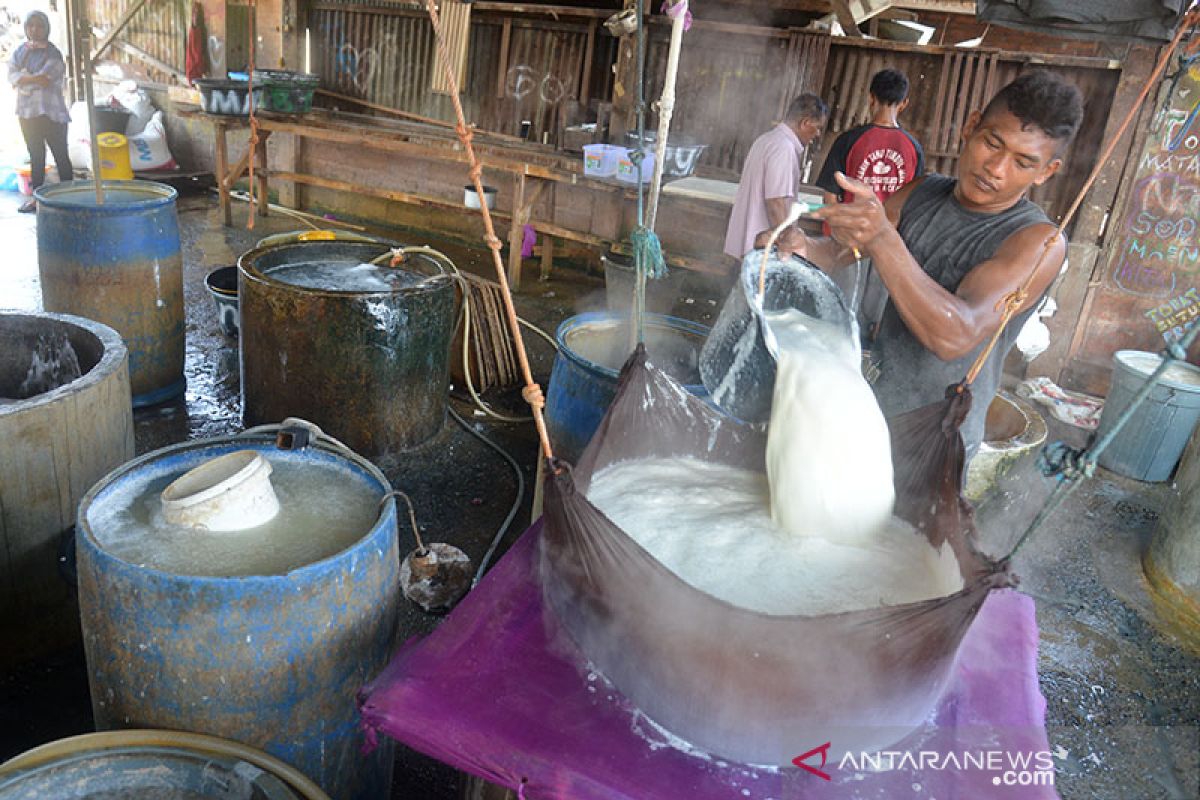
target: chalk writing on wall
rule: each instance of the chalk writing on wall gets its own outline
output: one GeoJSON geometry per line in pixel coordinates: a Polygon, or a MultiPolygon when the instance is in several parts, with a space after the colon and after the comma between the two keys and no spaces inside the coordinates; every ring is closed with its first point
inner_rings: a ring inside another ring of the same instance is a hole
{"type": "Polygon", "coordinates": [[[349,76],[351,81],[356,88],[360,90],[369,85],[375,74],[378,64],[377,54],[373,48],[364,48],[360,50],[350,43],[345,43],[338,49],[337,62],[337,71],[349,76]]]}
{"type": "Polygon", "coordinates": [[[1162,335],[1165,341],[1169,343],[1181,340],[1200,317],[1200,292],[1194,287],[1182,293],[1172,297],[1167,302],[1143,312],[1147,318],[1162,335]]]}
{"type": "Polygon", "coordinates": [[[1197,237],[1197,218],[1200,213],[1200,187],[1173,173],[1159,173],[1142,178],[1135,186],[1125,225],[1125,234],[1112,263],[1111,284],[1116,290],[1137,296],[1156,298],[1166,298],[1174,295],[1181,280],[1192,284],[1191,277],[1200,271],[1200,242],[1197,237]]]}
{"type": "Polygon", "coordinates": [[[507,70],[505,82],[505,96],[518,100],[522,100],[536,91],[540,100],[549,105],[558,104],[567,94],[567,88],[562,80],[550,73],[542,74],[527,65],[518,65],[507,70]]]}

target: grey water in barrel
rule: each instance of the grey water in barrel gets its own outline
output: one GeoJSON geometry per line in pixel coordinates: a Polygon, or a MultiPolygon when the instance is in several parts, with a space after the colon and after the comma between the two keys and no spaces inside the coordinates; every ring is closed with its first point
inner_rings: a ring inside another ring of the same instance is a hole
{"type": "Polygon", "coordinates": [[[18,347],[6,348],[0,359],[0,405],[12,404],[45,393],[79,378],[83,373],[78,356],[64,332],[59,329],[37,334],[36,341],[28,348],[18,347]]]}
{"type": "Polygon", "coordinates": [[[794,308],[810,316],[843,326],[850,341],[858,342],[857,324],[842,291],[815,264],[796,256],[781,260],[775,252],[767,258],[765,289],[761,306],[758,299],[758,284],[763,252],[755,249],[743,258],[740,278],[725,301],[700,355],[699,369],[702,382],[716,404],[728,413],[746,422],[762,423],[769,421],[776,371],[776,345],[763,316],[763,312],[794,308]]]}
{"type": "Polygon", "coordinates": [[[264,273],[281,282],[300,287],[331,291],[362,292],[388,292],[416,285],[424,281],[427,277],[408,271],[375,264],[333,260],[329,261],[308,261],[291,263],[271,268],[264,269],[264,273]]]}

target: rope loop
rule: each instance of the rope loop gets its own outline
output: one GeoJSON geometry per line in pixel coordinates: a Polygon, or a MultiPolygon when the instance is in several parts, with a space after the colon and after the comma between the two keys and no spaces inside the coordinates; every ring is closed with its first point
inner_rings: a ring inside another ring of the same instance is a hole
{"type": "Polygon", "coordinates": [[[526,403],[539,411],[545,407],[544,392],[538,383],[530,383],[523,387],[522,392],[522,396],[526,403]]]}
{"type": "Polygon", "coordinates": [[[996,302],[995,309],[1004,312],[1006,320],[1015,315],[1028,298],[1029,294],[1025,286],[1021,286],[1006,295],[996,302]]]}

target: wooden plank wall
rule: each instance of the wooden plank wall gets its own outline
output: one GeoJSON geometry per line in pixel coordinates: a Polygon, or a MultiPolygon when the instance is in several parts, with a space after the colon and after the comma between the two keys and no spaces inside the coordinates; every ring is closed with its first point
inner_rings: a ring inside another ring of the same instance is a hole
{"type": "MultiPolygon", "coordinates": [[[[185,64],[186,33],[190,19],[190,0],[152,0],[135,14],[118,38],[179,72],[184,72],[185,64]]],[[[88,0],[88,12],[93,26],[107,31],[120,18],[131,0],[88,0]]],[[[105,58],[133,65],[156,82],[175,83],[171,75],[153,67],[115,45],[106,53],[105,58]]]]}

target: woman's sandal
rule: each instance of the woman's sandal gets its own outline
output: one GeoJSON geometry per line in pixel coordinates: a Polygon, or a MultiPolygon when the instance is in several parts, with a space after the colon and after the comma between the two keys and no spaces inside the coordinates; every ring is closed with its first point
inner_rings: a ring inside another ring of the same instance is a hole
{"type": "Polygon", "coordinates": [[[32,213],[36,212],[37,208],[36,200],[31,199],[28,200],[18,208],[18,213],[32,213]]]}

